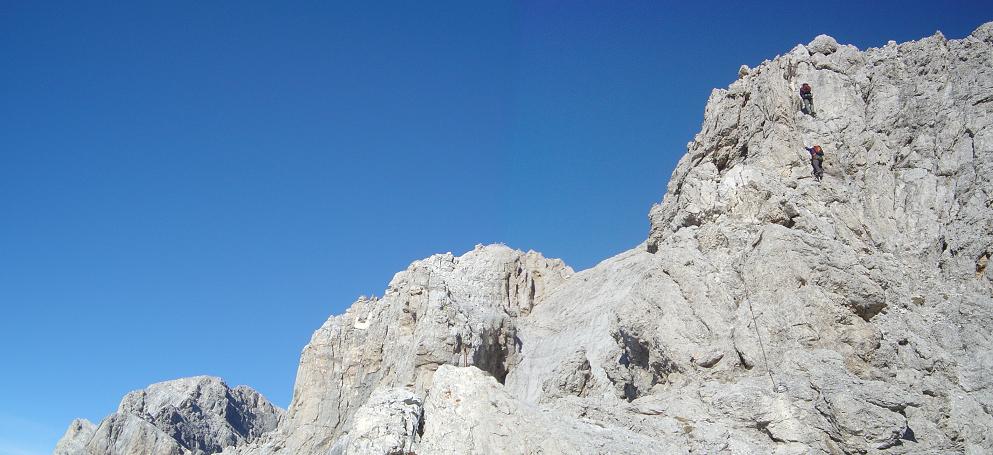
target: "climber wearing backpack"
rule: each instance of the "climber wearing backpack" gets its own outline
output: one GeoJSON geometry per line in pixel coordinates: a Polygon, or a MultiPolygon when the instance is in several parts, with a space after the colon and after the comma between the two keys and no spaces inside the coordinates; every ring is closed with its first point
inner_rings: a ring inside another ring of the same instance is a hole
{"type": "Polygon", "coordinates": [[[823,178],[823,169],[824,153],[822,149],[819,145],[815,145],[812,147],[804,147],[811,154],[811,162],[813,169],[813,177],[819,181],[823,178]]]}
{"type": "Polygon", "coordinates": [[[813,98],[811,86],[807,83],[803,83],[799,91],[802,102],[802,106],[801,110],[806,114],[813,116],[815,116],[813,102],[813,98]]]}

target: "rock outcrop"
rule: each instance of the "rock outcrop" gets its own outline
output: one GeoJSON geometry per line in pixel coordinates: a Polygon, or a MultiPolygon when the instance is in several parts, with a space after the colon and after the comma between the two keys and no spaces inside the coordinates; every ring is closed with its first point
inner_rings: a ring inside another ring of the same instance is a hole
{"type": "Polygon", "coordinates": [[[947,40],[940,33],[922,40],[862,52],[823,36],[751,71],[726,90],[715,90],[707,106],[704,126],[673,174],[664,202],[652,209],[648,249],[664,256],[683,251],[693,256],[694,265],[672,264],[673,269],[699,270],[717,264],[719,282],[734,290],[727,297],[710,296],[693,309],[723,307],[723,315],[754,307],[758,328],[747,314],[739,314],[724,339],[746,368],[765,364],[753,340],[756,330],[768,345],[769,363],[778,378],[791,384],[789,395],[814,397],[798,408],[807,416],[798,423],[820,430],[806,436],[778,434],[770,422],[770,438],[818,446],[810,438],[819,433],[821,450],[866,451],[907,444],[928,451],[988,450],[993,447],[991,325],[991,277],[981,265],[993,246],[993,129],[993,49],[991,43],[992,24],[986,24],[964,40],[947,40]],[[828,153],[824,182],[812,180],[804,144],[821,144],[828,153]],[[805,81],[814,87],[817,118],[797,112],[796,88],[805,81]],[[880,400],[883,389],[895,396],[880,400]]]}
{"type": "Polygon", "coordinates": [[[862,51],[823,35],[755,68],[740,67],[737,82],[710,95],[702,128],[674,172],[663,201],[651,209],[648,241],[577,274],[560,261],[498,245],[481,246],[463,256],[437,255],[415,263],[394,277],[382,298],[362,298],[318,329],[302,353],[292,402],[284,419],[275,413],[252,433],[218,431],[220,419],[200,419],[210,431],[185,432],[155,417],[163,400],[126,398],[121,410],[96,428],[84,421],[74,421],[56,453],[147,453],[306,454],[588,453],[993,453],[993,274],[988,267],[993,237],[993,22],[961,40],[949,40],[939,34],[921,40],[862,51]],[[817,143],[827,152],[824,181],[812,180],[805,146],[817,143]],[[817,118],[800,113],[797,90],[804,81],[813,85],[817,118]]]}
{"type": "Polygon", "coordinates": [[[330,451],[331,455],[365,453],[402,454],[411,453],[423,429],[423,404],[420,398],[409,391],[402,389],[381,389],[373,393],[365,404],[355,412],[349,434],[338,439],[330,451]]]}
{"type": "Polygon", "coordinates": [[[276,428],[283,412],[254,390],[244,386],[229,388],[220,378],[201,376],[158,383],[126,395],[115,412],[96,426],[86,420],[78,419],[72,423],[55,450],[56,455],[86,454],[90,455],[115,454],[149,454],[192,455],[217,453],[227,447],[234,447],[245,444],[276,428]]]}
{"type": "Polygon", "coordinates": [[[423,397],[431,385],[434,373],[441,365],[474,366],[502,381],[521,359],[522,348],[517,321],[534,310],[574,272],[560,261],[547,259],[535,252],[524,253],[501,245],[480,246],[460,257],[447,253],[414,262],[406,271],[398,273],[390,283],[383,297],[360,298],[342,315],[331,317],[314,335],[302,353],[293,397],[284,424],[269,440],[244,449],[241,453],[325,453],[340,439],[355,431],[355,414],[377,389],[404,389],[423,397]]]}
{"type": "Polygon", "coordinates": [[[86,444],[91,440],[97,427],[87,419],[75,419],[64,434],[57,444],[53,454],[56,455],[64,455],[81,454],[85,453],[86,444]]]}
{"type": "Polygon", "coordinates": [[[476,368],[461,368],[445,365],[438,370],[426,401],[424,434],[417,448],[417,453],[440,454],[492,453],[497,454],[544,453],[568,454],[577,453],[609,453],[642,454],[667,453],[673,448],[665,441],[655,441],[637,432],[618,427],[606,428],[596,423],[571,418],[563,414],[548,412],[524,402],[513,396],[509,389],[500,385],[493,377],[476,368]]]}

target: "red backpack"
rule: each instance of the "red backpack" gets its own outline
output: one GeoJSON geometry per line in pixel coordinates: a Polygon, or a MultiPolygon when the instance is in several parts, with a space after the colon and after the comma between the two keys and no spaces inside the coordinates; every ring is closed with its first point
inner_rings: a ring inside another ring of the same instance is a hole
{"type": "Polygon", "coordinates": [[[802,84],[800,91],[802,94],[806,94],[811,92],[811,88],[808,83],[803,83],[805,84],[802,84]]]}

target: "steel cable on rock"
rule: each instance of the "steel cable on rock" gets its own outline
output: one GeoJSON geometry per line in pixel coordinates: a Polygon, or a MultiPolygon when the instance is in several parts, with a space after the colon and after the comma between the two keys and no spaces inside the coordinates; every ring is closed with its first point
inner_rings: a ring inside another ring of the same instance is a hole
{"type": "Polygon", "coordinates": [[[776,382],[772,373],[771,368],[762,339],[758,324],[751,301],[750,293],[748,291],[746,286],[745,289],[745,295],[751,317],[765,365],[772,384],[772,388],[774,392],[779,393],[786,391],[784,387],[776,382]]]}

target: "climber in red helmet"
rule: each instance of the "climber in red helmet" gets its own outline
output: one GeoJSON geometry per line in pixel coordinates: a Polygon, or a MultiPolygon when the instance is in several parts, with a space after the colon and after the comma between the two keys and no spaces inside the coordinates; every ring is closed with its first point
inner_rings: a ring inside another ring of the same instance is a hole
{"type": "Polygon", "coordinates": [[[816,116],[814,111],[812,90],[811,86],[807,83],[803,83],[799,91],[800,96],[802,101],[801,111],[807,114],[812,116],[816,116]]]}

